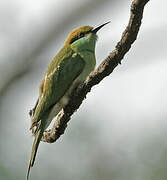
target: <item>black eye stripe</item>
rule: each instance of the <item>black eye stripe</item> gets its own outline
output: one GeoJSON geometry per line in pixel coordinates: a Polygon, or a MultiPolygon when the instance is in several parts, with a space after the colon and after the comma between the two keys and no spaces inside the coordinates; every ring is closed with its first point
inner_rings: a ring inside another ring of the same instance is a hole
{"type": "Polygon", "coordinates": [[[71,44],[75,41],[83,37],[87,34],[91,32],[92,31],[88,31],[86,32],[82,32],[80,33],[75,37],[71,39],[70,44],[71,44]]]}
{"type": "Polygon", "coordinates": [[[85,33],[81,33],[79,34],[75,37],[71,39],[70,44],[71,44],[75,41],[85,36],[85,33]]]}
{"type": "Polygon", "coordinates": [[[78,33],[78,38],[80,38],[86,35],[84,33],[80,33],[79,35],[78,33]]]}
{"type": "Polygon", "coordinates": [[[79,33],[78,35],[71,39],[70,44],[71,44],[75,41],[83,37],[87,34],[91,32],[91,29],[90,31],[84,32],[79,33]]]}
{"type": "Polygon", "coordinates": [[[71,39],[70,43],[71,45],[74,41],[78,40],[78,37],[75,37],[71,39]]]}

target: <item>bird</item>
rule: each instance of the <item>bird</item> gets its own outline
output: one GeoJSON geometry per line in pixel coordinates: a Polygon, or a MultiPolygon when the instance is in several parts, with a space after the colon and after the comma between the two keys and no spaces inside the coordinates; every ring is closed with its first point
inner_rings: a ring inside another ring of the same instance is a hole
{"type": "Polygon", "coordinates": [[[33,167],[35,160],[37,151],[42,137],[44,132],[47,128],[53,119],[67,104],[70,98],[73,89],[83,82],[87,77],[94,69],[96,64],[95,49],[97,38],[98,37],[96,33],[104,26],[110,22],[107,22],[95,28],[91,26],[83,26],[76,29],[72,31],[65,42],[63,47],[52,60],[39,87],[39,95],[37,101],[33,110],[30,110],[31,121],[31,125],[30,129],[33,133],[35,137],[32,147],[31,155],[28,168],[27,176],[27,180],[29,179],[29,175],[31,167],[33,167]]]}

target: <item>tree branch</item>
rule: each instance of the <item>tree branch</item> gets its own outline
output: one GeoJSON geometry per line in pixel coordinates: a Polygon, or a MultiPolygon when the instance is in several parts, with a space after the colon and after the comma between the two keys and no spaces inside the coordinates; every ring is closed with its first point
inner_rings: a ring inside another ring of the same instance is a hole
{"type": "Polygon", "coordinates": [[[133,0],[132,4],[131,5],[131,12],[129,21],[128,25],[122,35],[121,39],[117,44],[115,48],[104,61],[100,64],[98,68],[90,74],[84,83],[80,85],[77,89],[74,90],[68,103],[66,106],[59,114],[56,121],[53,126],[51,130],[45,131],[43,135],[42,141],[46,142],[51,143],[55,142],[62,134],[64,134],[68,122],[71,118],[72,114],[79,108],[86,96],[88,92],[90,92],[92,87],[98,84],[104,78],[112,73],[115,68],[122,60],[124,56],[129,50],[131,46],[136,39],[138,34],[141,23],[141,22],[143,15],[144,5],[150,0],[133,0]]]}

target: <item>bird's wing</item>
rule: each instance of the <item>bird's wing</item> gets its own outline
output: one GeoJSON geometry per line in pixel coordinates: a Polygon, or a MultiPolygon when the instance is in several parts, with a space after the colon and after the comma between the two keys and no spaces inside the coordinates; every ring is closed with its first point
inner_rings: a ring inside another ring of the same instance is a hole
{"type": "Polygon", "coordinates": [[[70,47],[66,49],[62,49],[59,53],[52,61],[50,65],[43,81],[40,87],[40,93],[38,103],[34,111],[34,113],[32,119],[32,127],[39,122],[45,114],[47,114],[50,110],[63,96],[72,84],[75,79],[80,75],[83,70],[85,65],[85,61],[81,58],[81,56],[73,51],[73,50],[69,49],[70,47]]]}

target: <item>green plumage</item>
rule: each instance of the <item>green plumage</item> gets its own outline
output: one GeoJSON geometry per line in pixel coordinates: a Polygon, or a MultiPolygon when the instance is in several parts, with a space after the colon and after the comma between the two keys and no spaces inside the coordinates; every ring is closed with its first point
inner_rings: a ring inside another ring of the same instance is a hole
{"type": "Polygon", "coordinates": [[[75,53],[69,46],[68,48],[64,47],[57,55],[52,61],[45,76],[45,78],[43,82],[43,91],[41,97],[39,97],[39,102],[37,107],[36,108],[34,115],[32,119],[32,126],[36,124],[49,109],[53,107],[63,96],[69,88],[72,83],[78,76],[83,70],[85,65],[85,61],[81,58],[79,54],[75,53]]]}
{"type": "Polygon", "coordinates": [[[60,51],[53,59],[49,66],[44,78],[40,86],[39,93],[39,97],[35,107],[32,112],[31,121],[31,128],[34,132],[34,128],[36,127],[35,132],[35,139],[33,144],[31,156],[27,176],[28,180],[30,168],[33,166],[40,141],[42,137],[43,133],[53,119],[67,103],[71,93],[74,88],[80,83],[86,79],[90,72],[94,70],[96,62],[95,55],[95,46],[97,38],[96,34],[97,30],[93,30],[92,31],[93,27],[88,26],[84,26],[77,29],[72,32],[66,41],[64,47],[60,51]]]}

